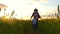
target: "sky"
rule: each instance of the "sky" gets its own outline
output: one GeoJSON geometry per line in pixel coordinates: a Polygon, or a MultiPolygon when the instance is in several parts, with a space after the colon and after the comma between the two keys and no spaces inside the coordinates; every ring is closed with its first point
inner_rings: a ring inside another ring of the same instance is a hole
{"type": "Polygon", "coordinates": [[[59,4],[60,6],[60,0],[0,0],[0,3],[3,4],[7,5],[8,7],[8,11],[6,11],[6,13],[10,13],[10,15],[12,11],[15,10],[14,16],[17,17],[18,19],[18,17],[31,16],[35,8],[37,8],[40,15],[44,15],[55,14],[56,11],[57,13],[57,5],[59,4]],[[16,15],[17,15],[18,16],[16,16],[16,15]]]}

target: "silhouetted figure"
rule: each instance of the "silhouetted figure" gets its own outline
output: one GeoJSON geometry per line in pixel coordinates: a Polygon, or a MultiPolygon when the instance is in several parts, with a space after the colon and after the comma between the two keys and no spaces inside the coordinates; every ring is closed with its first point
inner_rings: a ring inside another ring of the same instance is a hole
{"type": "Polygon", "coordinates": [[[34,29],[36,30],[38,26],[38,18],[41,18],[39,14],[37,9],[34,9],[34,11],[31,17],[32,18],[33,16],[33,21],[32,19],[34,29]]]}

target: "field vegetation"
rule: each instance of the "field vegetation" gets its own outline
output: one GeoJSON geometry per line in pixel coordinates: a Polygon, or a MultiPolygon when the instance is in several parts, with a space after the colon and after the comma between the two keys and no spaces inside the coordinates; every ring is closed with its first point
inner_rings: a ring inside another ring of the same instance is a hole
{"type": "Polygon", "coordinates": [[[38,23],[38,27],[36,31],[35,31],[33,27],[32,22],[31,20],[16,20],[18,19],[10,20],[1,20],[0,18],[0,34],[60,34],[60,21],[57,19],[51,19],[39,20],[38,23]]]}

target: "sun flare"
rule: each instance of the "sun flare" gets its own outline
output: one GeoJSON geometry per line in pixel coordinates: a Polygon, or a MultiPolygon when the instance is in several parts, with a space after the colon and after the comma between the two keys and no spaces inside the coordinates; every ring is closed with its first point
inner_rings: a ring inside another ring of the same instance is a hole
{"type": "MultiPolygon", "coordinates": [[[[8,18],[12,16],[13,18],[18,18],[18,19],[21,19],[21,16],[23,19],[30,19],[30,17],[32,14],[35,8],[37,8],[40,15],[42,16],[42,15],[49,15],[49,12],[55,13],[53,12],[55,10],[55,12],[57,11],[55,8],[56,8],[56,6],[55,7],[53,7],[53,4],[49,6],[49,4],[52,3],[49,0],[2,0],[2,1],[0,1],[1,4],[4,4],[8,6],[6,9],[5,14],[6,18],[8,18]],[[24,16],[29,16],[29,18],[24,16]],[[15,13],[13,14],[13,12],[15,13]],[[53,8],[52,7],[53,7],[53,8]],[[14,10],[14,11],[13,10],[14,10]]],[[[3,10],[2,11],[0,11],[0,17],[4,16],[4,11],[3,10]]]]}

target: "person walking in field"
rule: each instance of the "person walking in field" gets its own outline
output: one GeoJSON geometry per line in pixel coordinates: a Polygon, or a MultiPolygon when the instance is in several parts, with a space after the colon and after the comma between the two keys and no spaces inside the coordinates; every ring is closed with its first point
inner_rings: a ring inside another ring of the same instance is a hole
{"type": "Polygon", "coordinates": [[[32,20],[34,29],[37,29],[38,25],[38,18],[42,18],[41,17],[39,14],[37,9],[34,9],[34,11],[31,17],[32,18],[33,16],[33,19],[32,20]]]}

